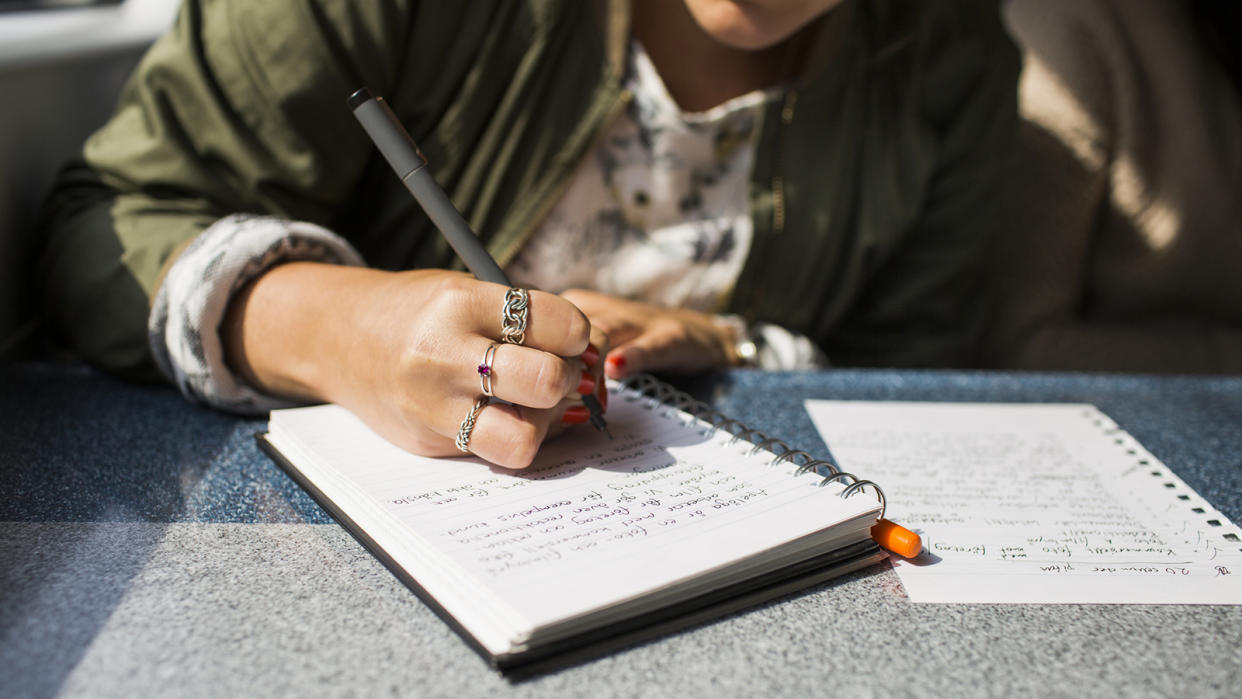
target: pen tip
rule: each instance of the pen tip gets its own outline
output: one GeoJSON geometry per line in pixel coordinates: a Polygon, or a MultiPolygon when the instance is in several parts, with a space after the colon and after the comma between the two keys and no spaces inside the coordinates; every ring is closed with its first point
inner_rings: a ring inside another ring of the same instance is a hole
{"type": "Polygon", "coordinates": [[[610,439],[613,437],[607,428],[607,423],[603,416],[603,407],[593,395],[589,393],[583,396],[583,403],[588,408],[589,414],[589,423],[599,431],[607,433],[610,439]]]}

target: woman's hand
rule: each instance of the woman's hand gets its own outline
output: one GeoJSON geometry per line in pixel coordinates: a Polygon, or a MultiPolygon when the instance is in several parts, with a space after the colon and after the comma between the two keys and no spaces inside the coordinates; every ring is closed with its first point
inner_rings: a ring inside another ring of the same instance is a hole
{"type": "Polygon", "coordinates": [[[732,330],[716,322],[713,316],[695,311],[664,308],[587,290],[571,289],[560,295],[583,311],[589,319],[593,330],[601,331],[607,335],[612,347],[607,356],[605,372],[609,378],[618,379],[645,371],[662,371],[676,373],[692,373],[739,364],[740,360],[735,351],[736,341],[732,330]]]}
{"type": "Polygon", "coordinates": [[[271,269],[233,298],[222,332],[230,365],[254,385],[274,394],[343,404],[385,438],[408,451],[427,456],[460,455],[454,443],[460,424],[482,392],[478,368],[490,344],[498,344],[492,360],[491,391],[512,406],[493,402],[480,410],[468,444],[472,453],[499,465],[517,469],[528,466],[553,425],[574,421],[582,406],[572,406],[582,391],[596,390],[601,362],[595,360],[595,374],[583,370],[592,328],[584,314],[564,299],[539,291],[530,292],[528,326],[523,345],[500,343],[505,287],[440,269],[395,272],[309,263],[291,263],[271,269]]]}

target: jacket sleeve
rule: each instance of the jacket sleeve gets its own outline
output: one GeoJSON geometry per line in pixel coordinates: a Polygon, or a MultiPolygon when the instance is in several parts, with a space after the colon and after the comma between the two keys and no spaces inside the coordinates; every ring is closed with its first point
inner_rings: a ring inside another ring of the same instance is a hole
{"type": "Polygon", "coordinates": [[[935,134],[936,153],[918,215],[903,233],[899,244],[869,280],[856,305],[824,346],[834,363],[893,366],[967,366],[976,362],[986,309],[982,295],[986,249],[995,227],[993,205],[1011,148],[1017,124],[1016,88],[1020,62],[1018,52],[1003,28],[995,2],[952,3],[953,10],[921,48],[916,96],[921,126],[935,134]]]}
{"type": "Polygon", "coordinates": [[[63,170],[46,204],[35,243],[45,322],[72,352],[107,369],[138,377],[155,377],[146,332],[149,305],[164,271],[182,247],[217,219],[239,211],[273,215],[330,226],[366,164],[371,151],[345,105],[345,98],[362,84],[384,90],[395,82],[412,11],[395,1],[358,4],[325,0],[186,0],[173,29],[153,46],[125,86],[112,119],[86,143],[80,159],[63,170]]]}

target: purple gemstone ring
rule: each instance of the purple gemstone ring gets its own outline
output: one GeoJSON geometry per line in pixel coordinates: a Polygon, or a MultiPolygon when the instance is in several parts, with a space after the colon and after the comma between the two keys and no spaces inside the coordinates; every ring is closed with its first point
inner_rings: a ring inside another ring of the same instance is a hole
{"type": "Polygon", "coordinates": [[[476,370],[480,378],[481,389],[484,395],[488,397],[492,397],[493,364],[497,348],[499,347],[499,343],[492,343],[485,352],[483,362],[478,365],[476,370]]]}

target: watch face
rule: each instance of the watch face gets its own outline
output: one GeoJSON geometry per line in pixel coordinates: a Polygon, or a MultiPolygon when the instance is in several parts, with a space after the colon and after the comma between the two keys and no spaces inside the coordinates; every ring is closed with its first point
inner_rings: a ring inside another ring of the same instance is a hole
{"type": "Polygon", "coordinates": [[[753,366],[756,362],[758,354],[756,343],[750,340],[744,340],[737,343],[734,350],[744,366],[753,366]]]}
{"type": "Polygon", "coordinates": [[[715,315],[714,321],[717,325],[732,334],[733,352],[739,366],[756,366],[758,357],[758,347],[751,335],[749,325],[740,315],[732,314],[715,315]]]}

